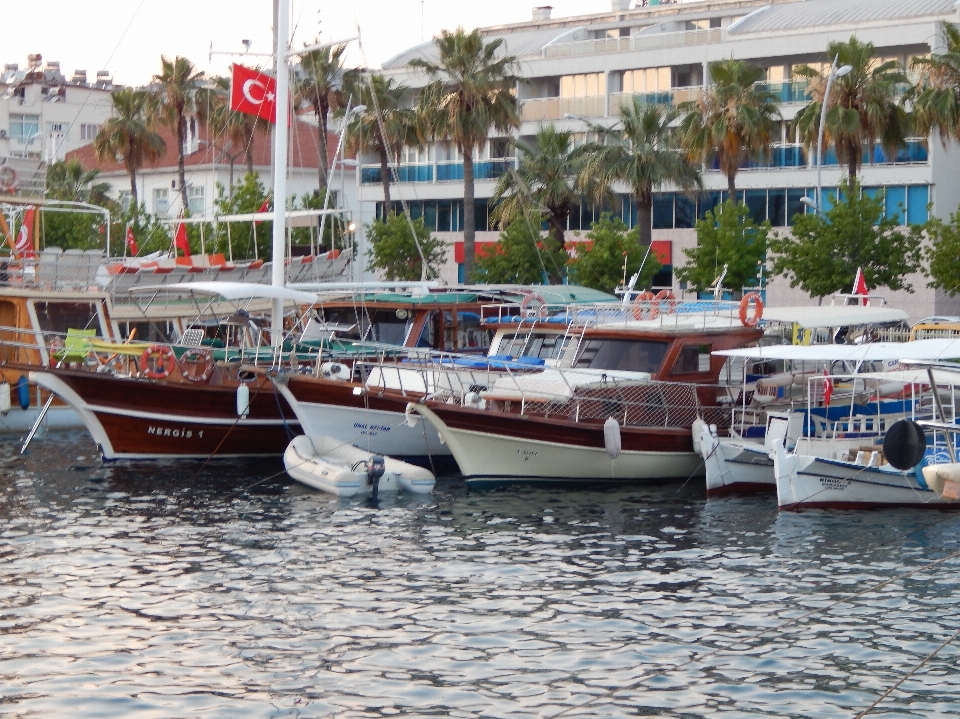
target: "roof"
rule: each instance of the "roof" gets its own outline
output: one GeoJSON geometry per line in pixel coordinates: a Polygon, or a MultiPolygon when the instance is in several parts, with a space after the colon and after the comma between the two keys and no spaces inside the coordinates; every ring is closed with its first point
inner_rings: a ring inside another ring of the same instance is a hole
{"type": "MultiPolygon", "coordinates": [[[[293,168],[317,168],[320,155],[317,126],[296,120],[291,124],[289,139],[289,166],[293,168]]],[[[199,133],[199,149],[185,157],[186,168],[204,165],[216,164],[223,165],[229,164],[231,156],[242,153],[234,160],[239,167],[247,162],[240,148],[232,148],[220,137],[212,139],[201,122],[199,133]]],[[[78,158],[85,170],[98,169],[102,173],[127,172],[123,163],[113,160],[99,160],[91,143],[66,154],[67,159],[78,158]]],[[[157,131],[164,141],[166,148],[164,154],[157,160],[144,166],[143,170],[175,169],[178,162],[177,141],[171,130],[160,126],[157,131]]],[[[271,166],[271,134],[259,131],[254,136],[252,146],[253,166],[267,167],[271,166]]],[[[338,136],[327,132],[328,168],[332,162],[338,142],[338,136]]]]}
{"type": "Polygon", "coordinates": [[[827,345],[783,345],[752,347],[718,351],[711,353],[719,356],[755,359],[777,359],[797,361],[848,361],[855,362],[874,361],[935,360],[960,358],[960,339],[937,338],[903,342],[881,342],[856,345],[831,344],[827,345]]]}
{"type": "Polygon", "coordinates": [[[821,306],[768,307],[763,310],[763,322],[778,322],[796,324],[806,329],[839,327],[887,323],[907,320],[908,315],[905,311],[888,307],[875,307],[831,305],[821,306]]]}
{"type": "MultiPolygon", "coordinates": [[[[581,28],[553,27],[542,29],[533,27],[529,30],[484,32],[484,41],[489,42],[498,39],[503,39],[502,53],[519,58],[538,56],[546,45],[557,39],[575,32],[581,28]]],[[[432,40],[417,45],[404,51],[383,63],[383,69],[395,69],[405,67],[415,58],[420,58],[435,64],[439,58],[437,45],[432,40]]]]}
{"type": "Polygon", "coordinates": [[[956,16],[956,6],[954,0],[873,0],[803,0],[805,1],[769,5],[748,15],[729,29],[729,35],[739,35],[751,33],[767,33],[817,27],[842,26],[848,25],[853,26],[875,21],[891,22],[916,18],[950,16],[956,16]]]}
{"type": "Polygon", "coordinates": [[[221,281],[197,282],[178,283],[166,285],[150,285],[131,288],[128,292],[144,294],[154,292],[183,295],[198,294],[209,296],[218,296],[228,300],[257,299],[281,299],[303,304],[312,304],[318,302],[317,294],[269,285],[252,283],[221,281]]]}

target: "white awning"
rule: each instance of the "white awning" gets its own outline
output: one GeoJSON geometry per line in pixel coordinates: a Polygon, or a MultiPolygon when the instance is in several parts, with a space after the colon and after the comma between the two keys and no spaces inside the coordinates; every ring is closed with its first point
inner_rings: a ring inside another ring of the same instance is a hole
{"type": "Polygon", "coordinates": [[[148,285],[131,288],[129,293],[163,293],[183,295],[198,294],[221,297],[227,300],[256,299],[280,299],[300,304],[313,304],[318,302],[318,296],[314,293],[291,289],[283,287],[253,283],[217,281],[193,282],[164,285],[148,285]]]}
{"type": "Polygon", "coordinates": [[[865,361],[934,360],[955,359],[960,358],[960,339],[937,338],[898,343],[894,342],[881,342],[856,345],[837,344],[800,346],[792,345],[780,345],[742,348],[730,350],[716,351],[714,355],[729,357],[738,357],[752,359],[777,359],[799,361],[842,361],[861,362],[865,361]]]}
{"type": "Polygon", "coordinates": [[[823,306],[766,307],[763,312],[763,321],[770,322],[794,323],[806,329],[825,328],[876,324],[908,320],[908,315],[905,311],[883,306],[877,307],[831,305],[823,306]]]}
{"type": "MultiPolygon", "coordinates": [[[[215,216],[210,217],[200,216],[196,217],[164,219],[158,220],[163,224],[169,225],[207,223],[211,224],[233,222],[256,222],[273,221],[275,217],[274,211],[215,216]]],[[[318,223],[318,218],[325,215],[345,215],[346,211],[339,209],[320,210],[316,209],[288,210],[286,214],[286,227],[316,227],[318,223]]]]}

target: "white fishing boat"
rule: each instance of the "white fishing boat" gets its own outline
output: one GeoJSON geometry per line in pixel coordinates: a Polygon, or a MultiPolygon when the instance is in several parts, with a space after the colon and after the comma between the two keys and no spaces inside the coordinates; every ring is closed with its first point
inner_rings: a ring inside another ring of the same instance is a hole
{"type": "Polygon", "coordinates": [[[391,458],[375,455],[332,437],[323,435],[300,435],[291,441],[282,457],[287,473],[296,480],[315,489],[339,496],[354,496],[362,493],[395,492],[402,491],[418,494],[426,494],[432,491],[435,483],[435,476],[426,469],[391,458]]]}

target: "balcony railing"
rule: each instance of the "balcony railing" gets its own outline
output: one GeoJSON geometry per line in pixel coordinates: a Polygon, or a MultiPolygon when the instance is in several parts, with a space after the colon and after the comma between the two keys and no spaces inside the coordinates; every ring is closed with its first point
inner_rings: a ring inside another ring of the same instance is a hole
{"type": "MultiPolygon", "coordinates": [[[[463,181],[463,161],[446,161],[433,164],[405,164],[395,168],[396,176],[395,182],[406,183],[457,181],[463,181]]],[[[498,158],[500,159],[480,160],[474,162],[474,180],[497,179],[508,172],[509,168],[514,166],[515,158],[498,158]]],[[[361,167],[361,184],[377,184],[381,182],[381,169],[378,165],[365,165],[361,167]]]]}
{"type": "Polygon", "coordinates": [[[805,102],[809,102],[809,98],[806,94],[807,80],[800,81],[778,82],[768,82],[756,83],[757,90],[765,90],[775,95],[782,103],[805,102]]]}
{"type": "MultiPolygon", "coordinates": [[[[761,158],[749,158],[740,169],[767,169],[816,167],[816,149],[807,152],[801,144],[779,144],[772,146],[769,157],[761,158]]],[[[898,151],[895,157],[888,159],[882,148],[876,145],[871,153],[870,148],[865,146],[862,161],[863,166],[886,164],[922,164],[928,162],[928,153],[927,140],[920,138],[914,138],[906,141],[906,146],[898,151]]],[[[824,167],[836,166],[840,164],[834,151],[832,148],[825,151],[822,163],[824,167]]],[[[706,169],[713,171],[720,171],[718,162],[715,157],[706,169]]]]}
{"type": "Polygon", "coordinates": [[[663,49],[723,42],[726,38],[726,32],[720,28],[711,29],[666,33],[641,34],[626,38],[605,38],[554,44],[545,47],[542,54],[546,58],[562,58],[631,51],[663,49]]]}

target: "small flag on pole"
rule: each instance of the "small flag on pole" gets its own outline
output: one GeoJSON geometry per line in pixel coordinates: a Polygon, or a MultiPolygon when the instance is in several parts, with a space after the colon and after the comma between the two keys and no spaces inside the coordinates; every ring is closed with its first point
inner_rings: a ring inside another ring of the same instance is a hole
{"type": "Polygon", "coordinates": [[[181,222],[178,225],[175,238],[175,248],[183,251],[184,257],[190,257],[191,255],[185,224],[181,222]]]}
{"type": "Polygon", "coordinates": [[[853,294],[857,295],[861,295],[861,304],[865,305],[867,301],[866,299],[869,293],[862,270],[861,268],[858,268],[854,284],[853,294]]]}
{"type": "Polygon", "coordinates": [[[126,232],[126,246],[132,256],[136,256],[138,253],[138,249],[133,232],[132,227],[133,226],[127,225],[126,232]]]}

